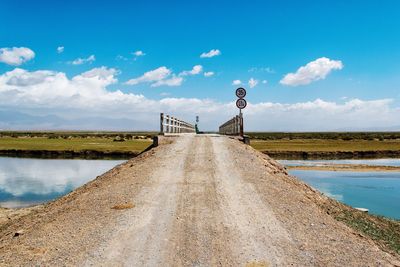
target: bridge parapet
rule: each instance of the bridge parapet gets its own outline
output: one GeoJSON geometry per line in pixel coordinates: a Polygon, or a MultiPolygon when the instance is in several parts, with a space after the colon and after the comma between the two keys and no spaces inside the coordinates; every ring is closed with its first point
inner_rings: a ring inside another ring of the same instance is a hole
{"type": "Polygon", "coordinates": [[[219,132],[220,134],[229,135],[243,135],[243,117],[239,115],[237,115],[223,124],[219,127],[219,132]]]}
{"type": "Polygon", "coordinates": [[[191,133],[195,132],[195,126],[191,124],[170,115],[164,115],[164,113],[160,113],[160,134],[171,133],[191,133]]]}

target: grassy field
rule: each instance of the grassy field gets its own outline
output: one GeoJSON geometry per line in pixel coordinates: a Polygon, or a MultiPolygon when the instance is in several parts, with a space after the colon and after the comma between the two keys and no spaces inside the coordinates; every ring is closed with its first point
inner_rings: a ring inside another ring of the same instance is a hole
{"type": "MultiPolygon", "coordinates": [[[[82,151],[89,150],[102,152],[107,151],[111,152],[142,151],[151,144],[151,138],[158,133],[154,132],[86,132],[82,131],[70,132],[29,132],[2,131],[0,134],[0,150],[7,150],[11,149],[20,150],[82,151]]],[[[335,152],[339,151],[343,152],[364,151],[391,151],[396,150],[400,151],[400,132],[338,132],[306,133],[250,132],[245,134],[250,135],[251,141],[251,146],[260,151],[288,151],[311,152],[335,152]]]]}
{"type": "Polygon", "coordinates": [[[262,151],[302,151],[306,152],[319,151],[327,152],[342,151],[375,151],[396,150],[400,150],[400,140],[385,140],[381,141],[377,140],[340,140],[318,139],[297,139],[287,140],[283,139],[277,140],[259,140],[251,140],[251,146],[256,149],[262,151]]]}
{"type": "Polygon", "coordinates": [[[11,137],[15,138],[22,137],[42,137],[52,139],[57,138],[61,138],[65,139],[74,137],[77,138],[91,138],[95,137],[102,138],[114,138],[118,137],[126,139],[132,139],[151,138],[157,134],[157,132],[108,132],[98,131],[94,132],[84,131],[56,131],[52,132],[46,131],[0,131],[0,137],[11,137]]]}
{"type": "Polygon", "coordinates": [[[0,140],[0,150],[37,150],[60,151],[81,151],[90,150],[102,152],[127,152],[131,151],[140,152],[147,148],[152,143],[151,139],[133,139],[122,141],[117,138],[111,138],[95,137],[85,138],[75,137],[63,139],[64,138],[28,137],[2,137],[0,140]]]}

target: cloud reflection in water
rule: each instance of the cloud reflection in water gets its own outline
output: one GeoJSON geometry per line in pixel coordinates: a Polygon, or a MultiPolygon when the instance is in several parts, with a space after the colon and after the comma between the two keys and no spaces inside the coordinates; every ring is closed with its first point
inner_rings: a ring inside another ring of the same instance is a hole
{"type": "Polygon", "coordinates": [[[59,197],[84,184],[117,165],[123,162],[122,160],[81,160],[39,159],[28,159],[0,157],[0,206],[5,207],[22,207],[45,202],[59,197]]]}

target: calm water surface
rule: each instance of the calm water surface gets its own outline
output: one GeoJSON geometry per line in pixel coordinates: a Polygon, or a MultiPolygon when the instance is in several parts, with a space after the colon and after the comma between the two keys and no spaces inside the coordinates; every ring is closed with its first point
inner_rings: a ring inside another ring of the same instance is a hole
{"type": "Polygon", "coordinates": [[[85,160],[51,159],[37,159],[15,158],[0,157],[0,207],[25,207],[50,201],[60,197],[70,192],[80,186],[95,178],[106,171],[125,161],[122,160],[85,160]]]}
{"type": "Polygon", "coordinates": [[[375,214],[393,218],[400,219],[400,172],[359,172],[327,171],[299,170],[289,170],[290,174],[294,175],[328,196],[354,207],[360,207],[369,209],[369,212],[375,214]]]}

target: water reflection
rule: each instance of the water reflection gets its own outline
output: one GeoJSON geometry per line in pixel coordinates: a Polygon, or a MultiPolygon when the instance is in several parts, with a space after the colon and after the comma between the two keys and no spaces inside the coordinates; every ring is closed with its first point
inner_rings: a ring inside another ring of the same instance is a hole
{"type": "Polygon", "coordinates": [[[45,202],[52,200],[66,194],[76,188],[93,179],[97,176],[112,168],[116,165],[123,162],[122,160],[61,160],[13,158],[0,157],[0,206],[5,207],[22,207],[45,202]]]}
{"type": "Polygon", "coordinates": [[[371,213],[382,215],[393,218],[400,219],[400,172],[346,172],[324,171],[298,170],[290,170],[290,174],[294,175],[301,179],[328,196],[329,196],[354,207],[361,207],[369,209],[371,213]]]}

